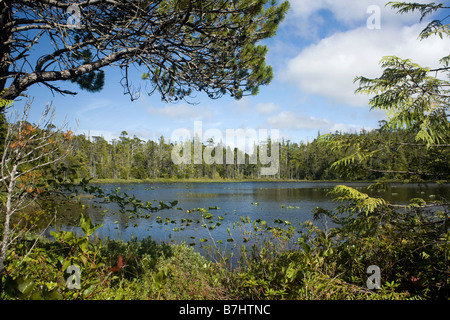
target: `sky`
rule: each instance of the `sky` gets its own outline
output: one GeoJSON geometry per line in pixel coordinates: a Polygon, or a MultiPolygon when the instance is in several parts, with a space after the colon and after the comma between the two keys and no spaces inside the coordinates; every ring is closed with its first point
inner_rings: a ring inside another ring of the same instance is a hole
{"type": "MultiPolygon", "coordinates": [[[[53,94],[44,86],[34,85],[27,94],[34,99],[30,117],[30,122],[36,122],[46,104],[50,103],[56,107],[55,126],[67,120],[68,126],[78,134],[103,137],[108,140],[117,139],[124,130],[131,137],[136,136],[144,140],[156,140],[162,135],[169,140],[176,129],[194,130],[194,121],[201,121],[203,130],[216,129],[225,136],[226,129],[278,130],[280,137],[297,143],[312,141],[317,135],[336,131],[355,132],[377,128],[380,120],[386,119],[384,112],[368,109],[369,96],[353,94],[358,85],[352,82],[356,76],[377,77],[382,73],[379,63],[383,56],[394,55],[404,59],[408,58],[423,66],[436,67],[440,58],[448,55],[450,51],[450,41],[434,37],[421,41],[417,37],[429,20],[419,23],[419,14],[400,15],[385,5],[388,1],[374,0],[290,0],[291,8],[285,20],[281,23],[276,36],[260,43],[268,46],[267,64],[274,68],[274,78],[269,85],[260,87],[260,93],[256,96],[245,97],[239,100],[228,97],[212,100],[201,94],[196,94],[194,106],[185,102],[171,103],[162,102],[158,93],[148,96],[145,90],[145,82],[140,80],[141,71],[134,70],[134,85],[141,88],[140,98],[132,102],[120,84],[121,75],[118,69],[106,68],[105,88],[99,93],[84,92],[68,81],[63,84],[64,88],[73,89],[79,92],[75,97],[53,94]]],[[[26,100],[15,102],[15,108],[22,108],[26,100]]]]}

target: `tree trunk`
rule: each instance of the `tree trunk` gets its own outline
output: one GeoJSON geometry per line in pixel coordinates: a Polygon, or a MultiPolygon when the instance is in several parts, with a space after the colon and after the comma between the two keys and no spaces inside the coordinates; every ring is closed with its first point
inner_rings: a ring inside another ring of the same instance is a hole
{"type": "MultiPolygon", "coordinates": [[[[12,21],[12,17],[11,0],[2,0],[0,3],[0,95],[6,87],[8,72],[9,72],[11,53],[11,43],[12,37],[11,28],[6,26],[6,24],[12,21]]],[[[4,149],[4,140],[5,142],[7,128],[6,123],[6,118],[4,114],[5,106],[4,104],[0,103],[0,158],[2,157],[4,149]]],[[[0,280],[1,283],[1,277],[0,280]]]]}
{"type": "MultiPolygon", "coordinates": [[[[12,17],[11,0],[2,0],[0,3],[0,31],[1,29],[0,38],[0,93],[5,89],[7,77],[9,69],[10,58],[11,52],[11,43],[12,37],[11,28],[5,26],[12,21],[12,17]]],[[[0,112],[2,111],[3,107],[1,107],[0,112]]]]}
{"type": "Polygon", "coordinates": [[[7,255],[10,233],[10,220],[13,213],[12,204],[12,198],[16,182],[16,178],[17,166],[13,166],[10,176],[10,180],[8,186],[5,207],[5,218],[3,231],[3,235],[0,250],[0,293],[2,292],[3,286],[2,280],[3,276],[4,268],[4,263],[6,259],[7,255]]]}

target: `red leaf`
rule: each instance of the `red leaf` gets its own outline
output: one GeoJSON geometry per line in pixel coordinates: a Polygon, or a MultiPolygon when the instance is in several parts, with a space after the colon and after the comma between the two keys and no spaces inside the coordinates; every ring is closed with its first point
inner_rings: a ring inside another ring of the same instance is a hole
{"type": "Polygon", "coordinates": [[[122,255],[120,255],[117,262],[117,266],[112,268],[108,268],[110,271],[115,272],[119,271],[122,267],[123,269],[124,264],[123,263],[123,259],[122,255]]]}
{"type": "Polygon", "coordinates": [[[119,269],[123,267],[123,258],[121,254],[118,259],[117,266],[119,269]]]}

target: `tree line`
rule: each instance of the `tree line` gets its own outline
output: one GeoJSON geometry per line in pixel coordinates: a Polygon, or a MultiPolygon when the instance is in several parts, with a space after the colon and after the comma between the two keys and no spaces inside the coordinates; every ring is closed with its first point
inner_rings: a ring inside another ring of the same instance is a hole
{"type": "MultiPolygon", "coordinates": [[[[279,171],[271,178],[290,180],[334,180],[338,179],[359,180],[375,180],[380,178],[397,179],[404,181],[446,180],[450,171],[450,153],[447,147],[443,150],[416,143],[413,132],[404,129],[392,130],[380,123],[380,128],[369,131],[363,130],[357,133],[345,133],[337,132],[331,135],[349,144],[338,148],[332,148],[326,143],[330,135],[318,135],[312,142],[295,142],[284,139],[278,142],[267,140],[268,144],[279,143],[279,171]],[[348,159],[356,147],[373,155],[357,162],[348,159]],[[337,160],[347,161],[349,165],[337,167],[333,165],[337,160]]],[[[171,157],[175,144],[162,136],[157,140],[142,140],[136,136],[130,137],[126,131],[122,131],[120,137],[109,142],[101,136],[74,135],[72,149],[63,164],[75,179],[162,179],[262,179],[267,177],[260,174],[260,169],[265,166],[258,161],[255,165],[250,159],[252,155],[236,148],[234,150],[234,164],[224,160],[229,147],[210,140],[202,144],[202,151],[207,147],[221,148],[224,159],[223,164],[207,164],[203,159],[201,164],[175,164],[171,157]],[[239,164],[238,159],[243,153],[245,158],[244,164],[239,164]]],[[[260,148],[254,148],[258,153],[260,148]]]]}

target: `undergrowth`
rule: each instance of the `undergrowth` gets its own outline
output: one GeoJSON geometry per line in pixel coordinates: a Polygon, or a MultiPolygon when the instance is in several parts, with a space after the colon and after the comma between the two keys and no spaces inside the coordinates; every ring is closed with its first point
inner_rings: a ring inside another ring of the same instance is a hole
{"type": "MultiPolygon", "coordinates": [[[[158,243],[150,237],[127,241],[107,239],[101,240],[95,234],[97,228],[88,217],[82,216],[80,222],[84,234],[61,231],[52,233],[54,240],[48,240],[37,237],[24,238],[9,250],[1,299],[184,299],[246,299],[316,299],[321,300],[340,299],[448,299],[450,286],[448,212],[423,210],[414,205],[407,211],[394,209],[387,204],[374,202],[360,193],[349,198],[333,212],[317,208],[314,214],[316,222],[305,222],[296,228],[286,220],[283,226],[272,227],[265,221],[242,218],[236,230],[245,241],[238,249],[238,263],[231,263],[233,257],[218,246],[210,246],[209,255],[202,255],[188,244],[158,243]],[[381,288],[369,290],[367,268],[372,265],[378,266],[381,271],[381,288]],[[80,268],[78,288],[72,288],[74,273],[68,272],[73,264],[80,268]],[[329,229],[327,224],[330,219],[340,227],[329,229]]],[[[335,189],[344,198],[347,193],[358,191],[335,189]]]]}

